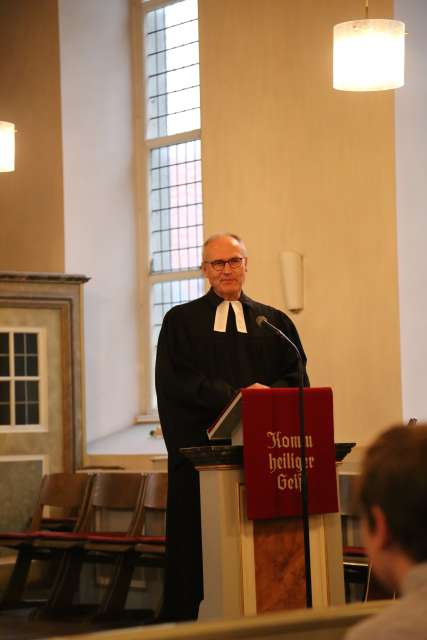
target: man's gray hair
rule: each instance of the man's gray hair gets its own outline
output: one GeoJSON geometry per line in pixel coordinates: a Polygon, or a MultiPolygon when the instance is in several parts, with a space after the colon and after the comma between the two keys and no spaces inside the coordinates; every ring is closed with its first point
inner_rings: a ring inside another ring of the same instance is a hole
{"type": "Polygon", "coordinates": [[[225,237],[229,237],[237,241],[240,247],[242,255],[247,258],[247,250],[245,245],[243,241],[237,234],[225,232],[220,232],[214,234],[207,238],[203,245],[203,261],[206,256],[206,250],[209,244],[214,241],[220,238],[225,237]]]}

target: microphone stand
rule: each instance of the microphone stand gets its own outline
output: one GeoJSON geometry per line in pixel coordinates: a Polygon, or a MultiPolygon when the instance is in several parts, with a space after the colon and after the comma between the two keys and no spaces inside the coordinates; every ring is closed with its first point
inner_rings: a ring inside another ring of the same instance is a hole
{"type": "Polygon", "coordinates": [[[311,609],[312,605],[311,561],[310,556],[310,539],[309,524],[308,501],[308,481],[306,463],[305,428],[304,399],[304,389],[305,367],[299,350],[292,340],[279,329],[272,324],[263,316],[258,316],[256,321],[259,326],[264,324],[277,335],[291,345],[297,354],[298,362],[299,411],[299,422],[301,462],[301,500],[303,524],[304,551],[305,565],[306,599],[306,607],[311,609]]]}
{"type": "Polygon", "coordinates": [[[305,427],[304,400],[304,378],[305,368],[300,354],[297,348],[298,356],[299,400],[299,419],[301,447],[301,461],[302,465],[301,474],[301,499],[303,522],[304,552],[305,564],[306,592],[306,604],[308,608],[312,607],[311,561],[310,556],[310,539],[309,524],[308,501],[308,481],[306,465],[305,427]]]}

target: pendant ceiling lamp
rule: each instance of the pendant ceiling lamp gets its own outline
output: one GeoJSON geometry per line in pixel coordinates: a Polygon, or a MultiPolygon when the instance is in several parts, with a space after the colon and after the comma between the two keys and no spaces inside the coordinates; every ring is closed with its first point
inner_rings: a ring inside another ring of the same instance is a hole
{"type": "Polygon", "coordinates": [[[333,88],[346,91],[377,91],[397,88],[404,85],[404,59],[405,37],[405,24],[400,21],[388,19],[369,19],[368,14],[368,0],[365,1],[365,18],[336,24],[333,31],[333,88]]]}
{"type": "Polygon", "coordinates": [[[0,172],[10,172],[15,170],[15,124],[8,122],[0,121],[0,172]]]}

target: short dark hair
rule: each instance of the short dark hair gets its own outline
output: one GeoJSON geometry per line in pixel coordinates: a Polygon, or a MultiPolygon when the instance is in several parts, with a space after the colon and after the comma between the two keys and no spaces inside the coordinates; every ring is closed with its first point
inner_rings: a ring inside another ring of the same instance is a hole
{"type": "Polygon", "coordinates": [[[393,427],[381,434],[368,449],[364,459],[358,494],[358,501],[361,514],[366,517],[369,527],[373,529],[372,507],[377,506],[381,508],[385,515],[392,539],[402,550],[416,562],[427,561],[427,424],[419,424],[413,427],[401,426],[393,427]]]}

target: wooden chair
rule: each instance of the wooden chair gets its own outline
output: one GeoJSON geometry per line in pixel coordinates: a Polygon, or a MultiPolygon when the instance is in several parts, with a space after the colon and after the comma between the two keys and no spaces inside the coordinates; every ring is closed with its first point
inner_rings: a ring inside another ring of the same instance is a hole
{"type": "MultiPolygon", "coordinates": [[[[92,552],[101,549],[105,552],[117,554],[113,575],[110,583],[94,619],[98,621],[117,619],[120,615],[125,613],[125,606],[133,575],[136,567],[154,568],[164,568],[165,562],[165,524],[167,501],[167,473],[151,473],[147,475],[144,492],[137,520],[140,530],[140,534],[121,539],[98,541],[91,537],[88,547],[92,552]]],[[[130,612],[135,618],[154,618],[154,611],[141,609],[130,612]]],[[[148,580],[148,571],[143,577],[148,580]]]]}
{"type": "Polygon", "coordinates": [[[133,535],[138,529],[138,508],[142,499],[145,481],[145,476],[139,473],[100,473],[95,475],[82,527],[78,533],[63,533],[49,532],[36,542],[40,548],[59,549],[64,550],[64,556],[45,606],[38,613],[38,617],[57,618],[84,612],[88,607],[74,607],[74,600],[79,590],[80,576],[83,565],[87,562],[111,562],[111,558],[105,554],[90,555],[87,545],[90,535],[117,537],[124,534],[133,535]]]}
{"type": "Polygon", "coordinates": [[[82,615],[88,615],[95,622],[101,622],[113,619],[117,621],[122,614],[128,618],[130,614],[138,619],[153,619],[155,612],[151,609],[140,609],[129,612],[124,610],[135,567],[163,568],[165,561],[165,521],[167,498],[167,473],[151,473],[146,476],[143,492],[130,527],[125,534],[96,530],[81,537],[75,542],[78,553],[77,557],[70,559],[70,566],[61,573],[47,607],[42,612],[43,616],[56,618],[69,615],[71,611],[71,603],[82,563],[101,564],[109,563],[114,565],[112,574],[103,598],[98,608],[90,607],[81,607],[75,611],[82,615]]]}
{"type": "Polygon", "coordinates": [[[62,529],[77,532],[84,523],[85,511],[92,481],[92,477],[86,474],[64,473],[55,473],[43,476],[36,506],[31,519],[29,530],[22,532],[0,532],[0,545],[10,548],[18,552],[14,567],[0,602],[0,610],[25,607],[40,604],[40,601],[24,601],[23,597],[32,561],[36,559],[46,561],[57,562],[60,553],[55,550],[37,548],[37,541],[46,530],[52,531],[62,529]]]}

